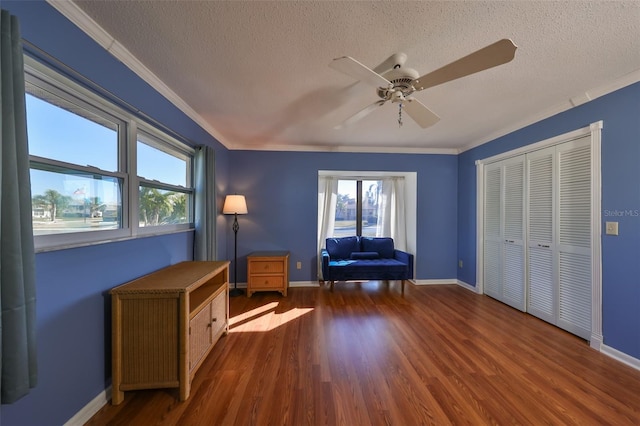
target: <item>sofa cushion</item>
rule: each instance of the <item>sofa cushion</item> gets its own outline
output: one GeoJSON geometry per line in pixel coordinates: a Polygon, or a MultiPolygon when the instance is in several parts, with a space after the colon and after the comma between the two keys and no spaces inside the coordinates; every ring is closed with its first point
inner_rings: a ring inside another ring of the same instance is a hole
{"type": "Polygon", "coordinates": [[[362,251],[367,252],[377,252],[381,258],[394,258],[394,243],[392,238],[382,237],[362,237],[361,240],[362,251]]]}
{"type": "Polygon", "coordinates": [[[350,258],[355,260],[362,259],[377,259],[380,257],[378,252],[367,252],[363,251],[361,252],[352,252],[350,258]]]}
{"type": "Polygon", "coordinates": [[[407,279],[411,277],[408,265],[394,259],[389,258],[387,259],[371,259],[330,261],[328,267],[328,273],[329,279],[338,281],[339,280],[345,281],[350,280],[394,280],[407,279]]]}
{"type": "Polygon", "coordinates": [[[360,252],[360,242],[358,236],[350,236],[352,237],[330,238],[326,238],[326,249],[332,259],[349,259],[352,252],[360,252]]]}

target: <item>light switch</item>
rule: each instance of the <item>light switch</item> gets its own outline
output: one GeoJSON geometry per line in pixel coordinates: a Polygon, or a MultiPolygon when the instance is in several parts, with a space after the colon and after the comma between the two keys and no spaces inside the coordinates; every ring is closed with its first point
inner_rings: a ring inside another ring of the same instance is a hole
{"type": "Polygon", "coordinates": [[[617,236],[618,234],[618,222],[606,222],[606,235],[613,235],[617,236]]]}

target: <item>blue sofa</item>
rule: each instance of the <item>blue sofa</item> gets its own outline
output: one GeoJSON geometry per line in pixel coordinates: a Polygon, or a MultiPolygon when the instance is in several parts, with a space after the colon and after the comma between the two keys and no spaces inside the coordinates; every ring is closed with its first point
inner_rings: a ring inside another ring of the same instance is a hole
{"type": "Polygon", "coordinates": [[[413,255],[394,248],[394,243],[392,238],[350,236],[339,238],[327,238],[325,248],[321,250],[322,262],[322,272],[324,281],[329,281],[333,292],[334,281],[363,280],[402,280],[404,286],[404,280],[413,279],[413,255]]]}

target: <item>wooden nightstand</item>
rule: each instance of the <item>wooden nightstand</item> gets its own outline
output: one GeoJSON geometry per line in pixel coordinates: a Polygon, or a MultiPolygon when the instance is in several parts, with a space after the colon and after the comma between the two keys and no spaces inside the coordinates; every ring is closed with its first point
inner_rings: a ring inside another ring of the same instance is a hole
{"type": "Polygon", "coordinates": [[[254,292],[261,291],[276,291],[281,292],[283,296],[287,296],[287,291],[289,283],[289,279],[288,275],[289,269],[289,251],[261,251],[252,253],[247,256],[247,296],[250,297],[254,292]]]}

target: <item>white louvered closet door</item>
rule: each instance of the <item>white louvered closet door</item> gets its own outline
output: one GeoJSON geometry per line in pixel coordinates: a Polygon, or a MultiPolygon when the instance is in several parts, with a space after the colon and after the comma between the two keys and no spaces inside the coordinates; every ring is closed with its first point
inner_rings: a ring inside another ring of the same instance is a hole
{"type": "Polygon", "coordinates": [[[484,290],[486,294],[497,299],[501,300],[503,287],[502,258],[503,239],[502,236],[502,169],[501,164],[490,164],[485,167],[484,185],[484,227],[483,250],[483,272],[484,290]]]}
{"type": "Polygon", "coordinates": [[[557,215],[558,221],[558,326],[586,339],[591,335],[591,289],[592,285],[591,268],[591,160],[590,137],[584,137],[580,139],[559,145],[557,149],[559,191],[557,215]]]}
{"type": "Polygon", "coordinates": [[[484,254],[483,258],[484,282],[485,294],[521,310],[525,310],[525,299],[524,217],[524,155],[490,164],[485,167],[484,233],[484,254]]]}
{"type": "Polygon", "coordinates": [[[527,311],[533,315],[553,324],[557,324],[557,287],[556,283],[557,269],[557,252],[554,231],[554,214],[556,202],[556,192],[557,174],[555,156],[557,147],[552,147],[527,154],[528,186],[527,206],[528,210],[528,286],[527,311]]]}
{"type": "Polygon", "coordinates": [[[585,339],[591,338],[591,297],[592,291],[591,260],[591,135],[508,159],[486,164],[484,168],[484,211],[483,274],[485,293],[505,303],[538,317],[585,339]]]}
{"type": "Polygon", "coordinates": [[[590,136],[527,154],[527,208],[528,214],[527,227],[527,279],[527,312],[586,339],[590,338],[591,330],[591,186],[591,169],[590,136]]]}
{"type": "Polygon", "coordinates": [[[503,240],[504,247],[503,268],[503,288],[502,301],[524,312],[526,307],[525,288],[525,267],[524,240],[525,208],[524,203],[525,159],[523,155],[504,161],[503,172],[503,205],[504,217],[503,240]]]}

